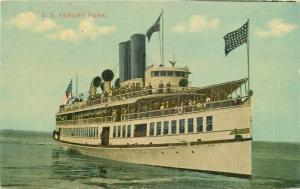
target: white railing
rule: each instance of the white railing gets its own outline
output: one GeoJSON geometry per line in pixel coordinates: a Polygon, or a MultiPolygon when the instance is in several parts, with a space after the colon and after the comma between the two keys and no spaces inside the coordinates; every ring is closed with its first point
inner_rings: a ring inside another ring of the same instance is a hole
{"type": "Polygon", "coordinates": [[[134,113],[125,114],[121,114],[120,117],[116,116],[112,116],[98,117],[84,119],[70,120],[57,121],[58,126],[59,125],[67,125],[82,124],[101,123],[105,123],[123,121],[128,121],[142,119],[158,117],[170,116],[203,111],[207,110],[225,108],[244,105],[248,98],[247,96],[245,97],[241,97],[236,99],[232,99],[212,102],[200,103],[195,104],[186,106],[175,107],[158,110],[149,111],[134,113]]]}
{"type": "Polygon", "coordinates": [[[81,102],[70,105],[65,106],[62,108],[60,108],[59,113],[66,112],[93,106],[107,103],[112,102],[124,100],[134,98],[148,96],[152,95],[167,94],[188,93],[198,95],[202,95],[196,92],[200,89],[199,88],[191,87],[165,87],[163,88],[157,88],[145,89],[132,92],[128,92],[121,94],[113,95],[105,97],[103,97],[99,96],[99,98],[95,98],[91,100],[88,100],[84,102],[81,102]]]}

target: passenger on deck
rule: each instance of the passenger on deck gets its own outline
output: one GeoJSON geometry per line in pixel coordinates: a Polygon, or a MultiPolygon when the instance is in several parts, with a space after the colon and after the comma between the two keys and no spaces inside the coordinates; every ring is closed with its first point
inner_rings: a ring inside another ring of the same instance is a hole
{"type": "Polygon", "coordinates": [[[136,83],[136,91],[140,91],[141,89],[140,83],[136,83]]]}
{"type": "Polygon", "coordinates": [[[207,97],[205,102],[208,103],[210,102],[210,97],[207,97]]]}
{"type": "Polygon", "coordinates": [[[147,87],[147,91],[148,95],[151,95],[152,93],[152,86],[150,82],[149,81],[149,85],[147,87]]]}
{"type": "Polygon", "coordinates": [[[160,108],[160,110],[164,110],[165,108],[164,103],[162,101],[160,108]]]}
{"type": "Polygon", "coordinates": [[[167,93],[171,93],[171,84],[169,80],[166,86],[167,90],[167,93]]]}
{"type": "Polygon", "coordinates": [[[160,81],[159,86],[159,88],[158,93],[160,94],[164,93],[163,92],[164,85],[162,81],[160,81]]]}

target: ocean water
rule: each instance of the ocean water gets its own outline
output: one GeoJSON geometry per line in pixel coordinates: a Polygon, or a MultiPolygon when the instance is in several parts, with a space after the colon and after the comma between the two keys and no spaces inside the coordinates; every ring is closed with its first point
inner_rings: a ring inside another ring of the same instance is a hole
{"type": "Polygon", "coordinates": [[[245,179],[215,175],[197,172],[133,164],[119,162],[101,159],[82,155],[75,152],[67,151],[52,140],[51,133],[47,133],[16,131],[1,131],[0,134],[0,161],[1,188],[65,188],[78,188],[82,189],[91,188],[176,188],[206,188],[242,189],[251,188],[260,188],[264,189],[273,188],[300,188],[300,143],[287,143],[253,142],[253,179],[245,179]]]}

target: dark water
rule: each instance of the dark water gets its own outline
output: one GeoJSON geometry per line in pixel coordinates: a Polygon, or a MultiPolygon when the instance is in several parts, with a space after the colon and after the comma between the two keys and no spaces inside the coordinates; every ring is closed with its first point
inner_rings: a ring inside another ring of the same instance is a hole
{"type": "Polygon", "coordinates": [[[0,147],[1,167],[0,171],[1,177],[1,188],[90,188],[206,188],[275,188],[300,188],[300,144],[282,143],[254,142],[253,149],[253,178],[249,180],[197,172],[147,166],[110,161],[86,156],[73,152],[66,151],[51,139],[51,134],[45,133],[14,131],[1,131],[0,135],[1,149],[0,147]]]}

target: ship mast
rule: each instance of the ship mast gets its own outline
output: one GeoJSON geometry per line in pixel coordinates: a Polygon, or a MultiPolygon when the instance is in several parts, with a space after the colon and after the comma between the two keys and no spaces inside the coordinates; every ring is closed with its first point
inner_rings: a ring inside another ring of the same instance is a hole
{"type": "Polygon", "coordinates": [[[161,13],[162,28],[161,26],[162,30],[161,28],[162,35],[162,39],[161,41],[162,45],[161,43],[162,57],[162,65],[164,65],[164,13],[162,8],[161,13]]]}

